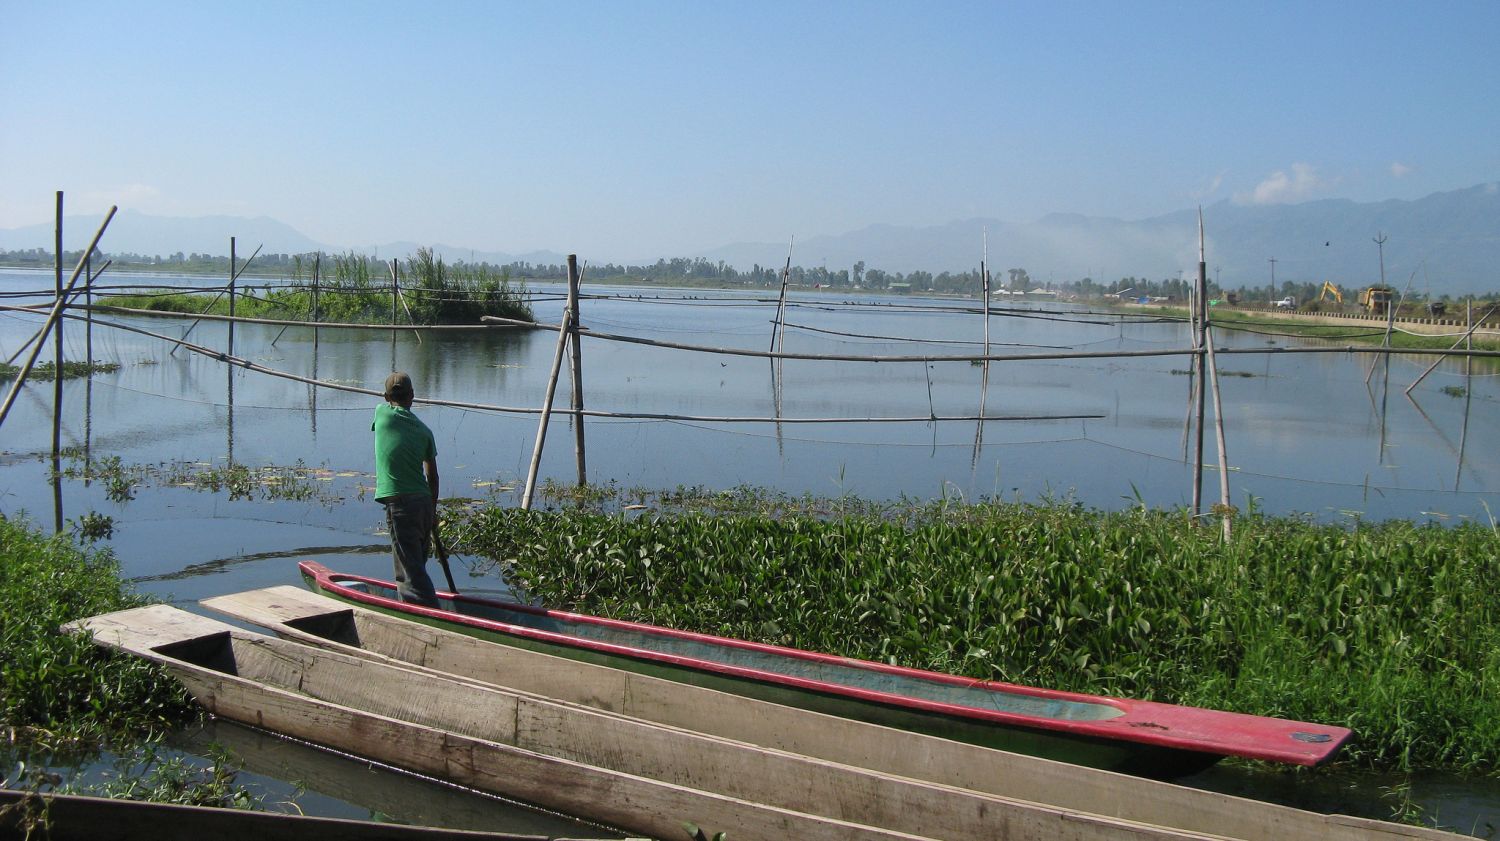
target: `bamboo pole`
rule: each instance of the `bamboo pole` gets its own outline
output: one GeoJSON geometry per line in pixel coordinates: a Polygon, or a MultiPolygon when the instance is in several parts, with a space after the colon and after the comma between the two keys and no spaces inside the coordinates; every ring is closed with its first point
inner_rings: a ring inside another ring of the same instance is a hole
{"type": "MultiPolygon", "coordinates": [[[[54,322],[53,338],[55,354],[53,424],[52,435],[52,455],[55,462],[60,452],[64,367],[64,345],[63,318],[57,318],[54,322]]],[[[58,305],[63,308],[59,312],[65,311],[65,292],[63,282],[63,228],[64,194],[60,189],[56,192],[55,257],[55,294],[58,305]]],[[[54,483],[60,481],[54,476],[54,483]]],[[[61,530],[60,522],[57,529],[61,530]]]]}
{"type": "MultiPolygon", "coordinates": [[[[4,401],[0,406],[0,426],[4,422],[20,390],[32,369],[39,354],[43,343],[37,340],[26,362],[17,374],[16,378],[4,401]]],[[[47,321],[42,330],[43,335],[63,314],[66,295],[59,295],[55,300],[47,321]]],[[[84,254],[92,253],[118,208],[112,206],[106,215],[84,254]]],[[[70,293],[84,267],[84,262],[81,257],[63,292],[70,293]]]]}
{"type": "Polygon", "coordinates": [[[1219,477],[1223,538],[1227,542],[1231,537],[1231,509],[1225,429],[1216,359],[1212,331],[1208,330],[1205,334],[1215,417],[1216,441],[1219,464],[1219,477]]]}
{"type": "Polygon", "coordinates": [[[23,342],[11,356],[6,361],[7,365],[11,364],[31,347],[33,343],[43,340],[43,336],[50,330],[52,325],[49,323],[45,323],[35,331],[30,338],[23,342]]]}
{"type": "MultiPolygon", "coordinates": [[[[1160,357],[1171,356],[1191,356],[1199,351],[1193,347],[1158,350],[1120,351],[1072,351],[1020,354],[888,355],[822,354],[795,352],[770,352],[731,347],[696,345],[586,330],[585,334],[592,338],[653,347],[746,357],[793,360],[889,363],[994,361],[999,362],[1024,361],[1052,361],[1066,359],[1160,357]]],[[[1229,348],[1219,352],[1228,355],[1267,354],[1278,355],[1319,354],[1400,353],[1410,355],[1466,355],[1464,351],[1414,348],[1385,351],[1379,348],[1350,345],[1337,346],[1229,348]]],[[[489,324],[555,331],[559,325],[517,320],[495,316],[482,316],[481,321],[489,324]]],[[[1500,357],[1500,351],[1473,350],[1466,353],[1477,358],[1500,357]]],[[[271,320],[259,319],[255,323],[280,323],[271,320]]],[[[369,325],[339,325],[357,327],[369,325]]]]}
{"type": "Polygon", "coordinates": [[[539,420],[538,429],[521,504],[522,510],[530,510],[532,503],[541,459],[563,355],[569,336],[573,314],[571,310],[565,310],[561,325],[558,331],[558,339],[545,393],[543,405],[539,420]]]}
{"type": "MultiPolygon", "coordinates": [[[[91,474],[91,434],[93,366],[92,343],[93,314],[92,309],[92,288],[95,277],[91,268],[91,252],[85,255],[85,275],[86,360],[84,431],[83,449],[84,453],[84,473],[86,477],[91,474]]],[[[105,270],[102,266],[101,273],[105,270]]]]}
{"type": "MultiPolygon", "coordinates": [[[[1463,467],[1473,390],[1473,357],[1466,357],[1465,390],[1465,406],[1456,466],[1454,489],[1456,493],[1461,485],[1462,467],[1463,467]]],[[[1472,350],[1472,331],[1473,323],[1472,296],[1466,303],[1466,324],[1470,329],[1466,339],[1466,350],[1472,350]]]]}
{"type": "Polygon", "coordinates": [[[981,279],[983,299],[984,337],[984,351],[987,356],[990,351],[990,277],[987,266],[988,260],[987,227],[985,227],[983,237],[983,252],[981,264],[981,279]]]}
{"type": "MultiPolygon", "coordinates": [[[[1203,311],[1204,336],[1207,355],[1207,363],[1212,391],[1215,416],[1216,443],[1219,466],[1220,501],[1222,517],[1223,539],[1227,542],[1231,537],[1231,510],[1225,428],[1216,358],[1209,313],[1206,305],[1203,311]]],[[[1204,291],[1206,300],[1206,259],[1201,207],[1199,211],[1200,255],[1198,270],[1198,287],[1204,291]]]]}
{"type": "MultiPolygon", "coordinates": [[[[1405,389],[1405,393],[1408,395],[1447,358],[1446,353],[1437,359],[1410,385],[1405,389]]],[[[1465,334],[1453,343],[1448,350],[1451,351],[1456,350],[1459,345],[1469,342],[1478,325],[1471,320],[1465,334]]],[[[1483,322],[1500,307],[1500,303],[1491,307],[1481,319],[1479,323],[1483,322]]],[[[1473,353],[1467,349],[1465,353],[1473,353]]],[[[1473,318],[1471,312],[1469,318],[1473,318]]],[[[1472,355],[1466,358],[1472,359],[1472,355]]]]}
{"type": "Polygon", "coordinates": [[[228,324],[228,354],[234,355],[235,314],[236,310],[236,277],[235,268],[237,260],[236,245],[236,237],[230,236],[230,250],[228,292],[230,320],[228,324]]]}
{"type": "MultiPolygon", "coordinates": [[[[399,288],[399,285],[395,285],[395,294],[400,301],[402,308],[406,311],[408,318],[408,323],[417,327],[416,319],[399,288]]],[[[413,334],[417,339],[418,345],[422,344],[420,331],[413,330],[413,334]]],[[[395,322],[394,311],[393,313],[393,326],[395,322]]]]}
{"type": "Polygon", "coordinates": [[[391,320],[391,371],[397,370],[396,357],[397,327],[398,318],[399,272],[398,261],[393,258],[389,265],[392,282],[391,320]]]}
{"type": "MultiPolygon", "coordinates": [[[[93,283],[96,277],[93,273],[91,267],[91,254],[85,256],[85,273],[86,283],[85,287],[86,341],[86,359],[89,380],[91,381],[93,369],[92,344],[92,330],[93,326],[92,311],[92,299],[93,283]]],[[[101,273],[108,267],[108,261],[101,269],[101,273]]]]}
{"type": "MultiPolygon", "coordinates": [[[[616,419],[684,421],[706,423],[764,423],[815,424],[840,423],[910,423],[995,421],[1020,422],[1099,419],[1105,416],[1097,413],[985,416],[970,415],[939,416],[815,417],[778,418],[759,416],[715,416],[633,412],[614,412],[602,410],[585,410],[582,414],[588,417],[616,419]]],[[[189,343],[183,343],[191,352],[210,357],[240,368],[269,376],[343,392],[379,397],[380,391],[330,381],[324,381],[272,368],[242,358],[228,357],[221,351],[189,343]]],[[[419,398],[417,402],[428,405],[511,414],[538,414],[543,410],[533,407],[517,407],[473,402],[419,398]]],[[[171,337],[128,324],[101,321],[104,326],[164,341],[176,341],[171,337]]],[[[23,307],[0,305],[0,311],[28,311],[23,307]]]]}
{"type": "Polygon", "coordinates": [[[1200,207],[1199,212],[1200,251],[1200,272],[1195,284],[1196,294],[1195,308],[1194,365],[1196,426],[1195,433],[1195,468],[1193,478],[1192,497],[1194,518],[1201,514],[1202,502],[1202,474],[1204,466],[1204,430],[1206,389],[1205,366],[1205,324],[1207,317],[1206,292],[1206,279],[1203,256],[1203,221],[1200,207]]]}
{"type": "Polygon", "coordinates": [[[769,350],[778,352],[781,348],[781,339],[784,335],[784,322],[785,304],[789,279],[790,266],[795,239],[793,235],[784,268],[772,334],[769,350]]]}
{"type": "Polygon", "coordinates": [[[568,286],[567,311],[573,314],[570,320],[569,331],[571,354],[571,389],[577,472],[577,485],[583,488],[587,483],[585,434],[583,414],[584,402],[581,357],[581,338],[579,332],[579,294],[581,281],[576,254],[569,254],[567,258],[568,286]]]}
{"type": "MultiPolygon", "coordinates": [[[[64,349],[63,318],[55,320],[53,339],[55,354],[53,418],[50,483],[52,487],[54,506],[54,534],[60,534],[64,527],[60,458],[61,442],[61,423],[65,358],[64,349]]],[[[64,191],[56,191],[55,258],[55,294],[57,301],[65,300],[63,285],[63,227],[64,191]]],[[[66,312],[66,303],[64,309],[59,312],[66,312]]]]}
{"type": "Polygon", "coordinates": [[[320,320],[320,271],[321,251],[315,255],[312,278],[312,317],[314,325],[313,332],[313,342],[315,358],[319,345],[319,331],[318,324],[320,320]]]}
{"type": "MultiPolygon", "coordinates": [[[[207,318],[214,320],[214,316],[210,316],[208,312],[219,299],[224,296],[226,290],[221,289],[212,301],[187,329],[169,352],[169,355],[174,355],[177,349],[186,339],[201,321],[207,318]]],[[[252,255],[241,268],[239,273],[233,271],[233,259],[231,259],[231,280],[238,277],[254,260],[263,245],[258,245],[252,255]]]]}

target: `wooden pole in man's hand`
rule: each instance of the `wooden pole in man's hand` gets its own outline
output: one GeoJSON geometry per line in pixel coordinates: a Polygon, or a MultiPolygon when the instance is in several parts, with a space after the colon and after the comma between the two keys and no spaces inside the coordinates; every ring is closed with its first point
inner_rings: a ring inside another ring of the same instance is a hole
{"type": "Polygon", "coordinates": [[[450,592],[456,594],[458,593],[450,568],[448,558],[448,552],[441,538],[436,520],[433,525],[432,535],[439,562],[445,577],[450,592]]]}

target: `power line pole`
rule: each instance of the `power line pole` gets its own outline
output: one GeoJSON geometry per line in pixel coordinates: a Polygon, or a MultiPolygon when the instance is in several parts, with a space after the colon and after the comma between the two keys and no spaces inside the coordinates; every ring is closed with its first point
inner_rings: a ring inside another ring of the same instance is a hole
{"type": "Polygon", "coordinates": [[[1276,293],[1275,270],[1275,264],[1279,261],[1273,257],[1268,259],[1271,270],[1271,292],[1270,301],[1274,302],[1274,297],[1276,293]]]}
{"type": "Polygon", "coordinates": [[[1380,231],[1372,241],[1376,243],[1379,249],[1380,269],[1380,282],[1383,287],[1385,284],[1385,274],[1383,260],[1383,245],[1389,238],[1380,231]]]}

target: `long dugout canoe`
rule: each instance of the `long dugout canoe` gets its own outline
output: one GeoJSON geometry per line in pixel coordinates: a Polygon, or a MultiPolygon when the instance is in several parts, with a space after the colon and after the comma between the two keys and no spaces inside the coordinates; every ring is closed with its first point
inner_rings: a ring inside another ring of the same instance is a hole
{"type": "Polygon", "coordinates": [[[209,712],[426,774],[660,838],[677,837],[686,823],[741,841],[795,838],[810,841],[891,841],[917,839],[1072,839],[1080,841],[1211,838],[1215,836],[1129,822],[898,777],[655,724],[584,707],[255,634],[161,604],[89,618],[68,627],[92,633],[98,643],[161,663],[209,712]]]}
{"type": "Polygon", "coordinates": [[[1352,734],[1347,728],[1128,699],[1103,697],[985,681],[775,646],[454,594],[439,594],[447,609],[433,609],[399,601],[392,582],[335,572],[321,564],[306,560],[298,565],[312,589],[341,601],[395,614],[499,643],[783,704],[999,749],[1166,780],[1199,771],[1228,756],[1310,766],[1326,763],[1352,734]]]}
{"type": "Polygon", "coordinates": [[[341,604],[299,588],[285,585],[207,599],[203,606],[269,630],[285,638],[383,662],[421,668],[466,681],[502,686],[685,729],[895,775],[1124,820],[1234,838],[1288,841],[1368,841],[1372,839],[1456,839],[1449,833],[1361,818],[1323,814],[963,743],[782,705],[505,645],[361,607],[341,604]]]}
{"type": "Polygon", "coordinates": [[[142,802],[108,798],[23,791],[0,790],[0,839],[34,839],[38,841],[194,841],[338,841],[547,841],[547,836],[446,829],[234,809],[142,802]]]}

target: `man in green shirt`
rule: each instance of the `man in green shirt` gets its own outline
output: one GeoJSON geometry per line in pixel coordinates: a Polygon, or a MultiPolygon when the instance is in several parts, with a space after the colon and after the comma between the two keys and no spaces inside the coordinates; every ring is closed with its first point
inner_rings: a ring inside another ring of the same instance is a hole
{"type": "Polygon", "coordinates": [[[376,501],[385,506],[393,550],[395,575],[400,600],[432,607],[439,606],[434,586],[426,570],[430,539],[436,519],[436,503],[439,493],[439,479],[434,438],[429,428],[411,412],[414,390],[410,377],[404,372],[394,372],[386,379],[384,394],[385,402],[377,407],[371,429],[374,433],[376,472],[376,501]]]}

